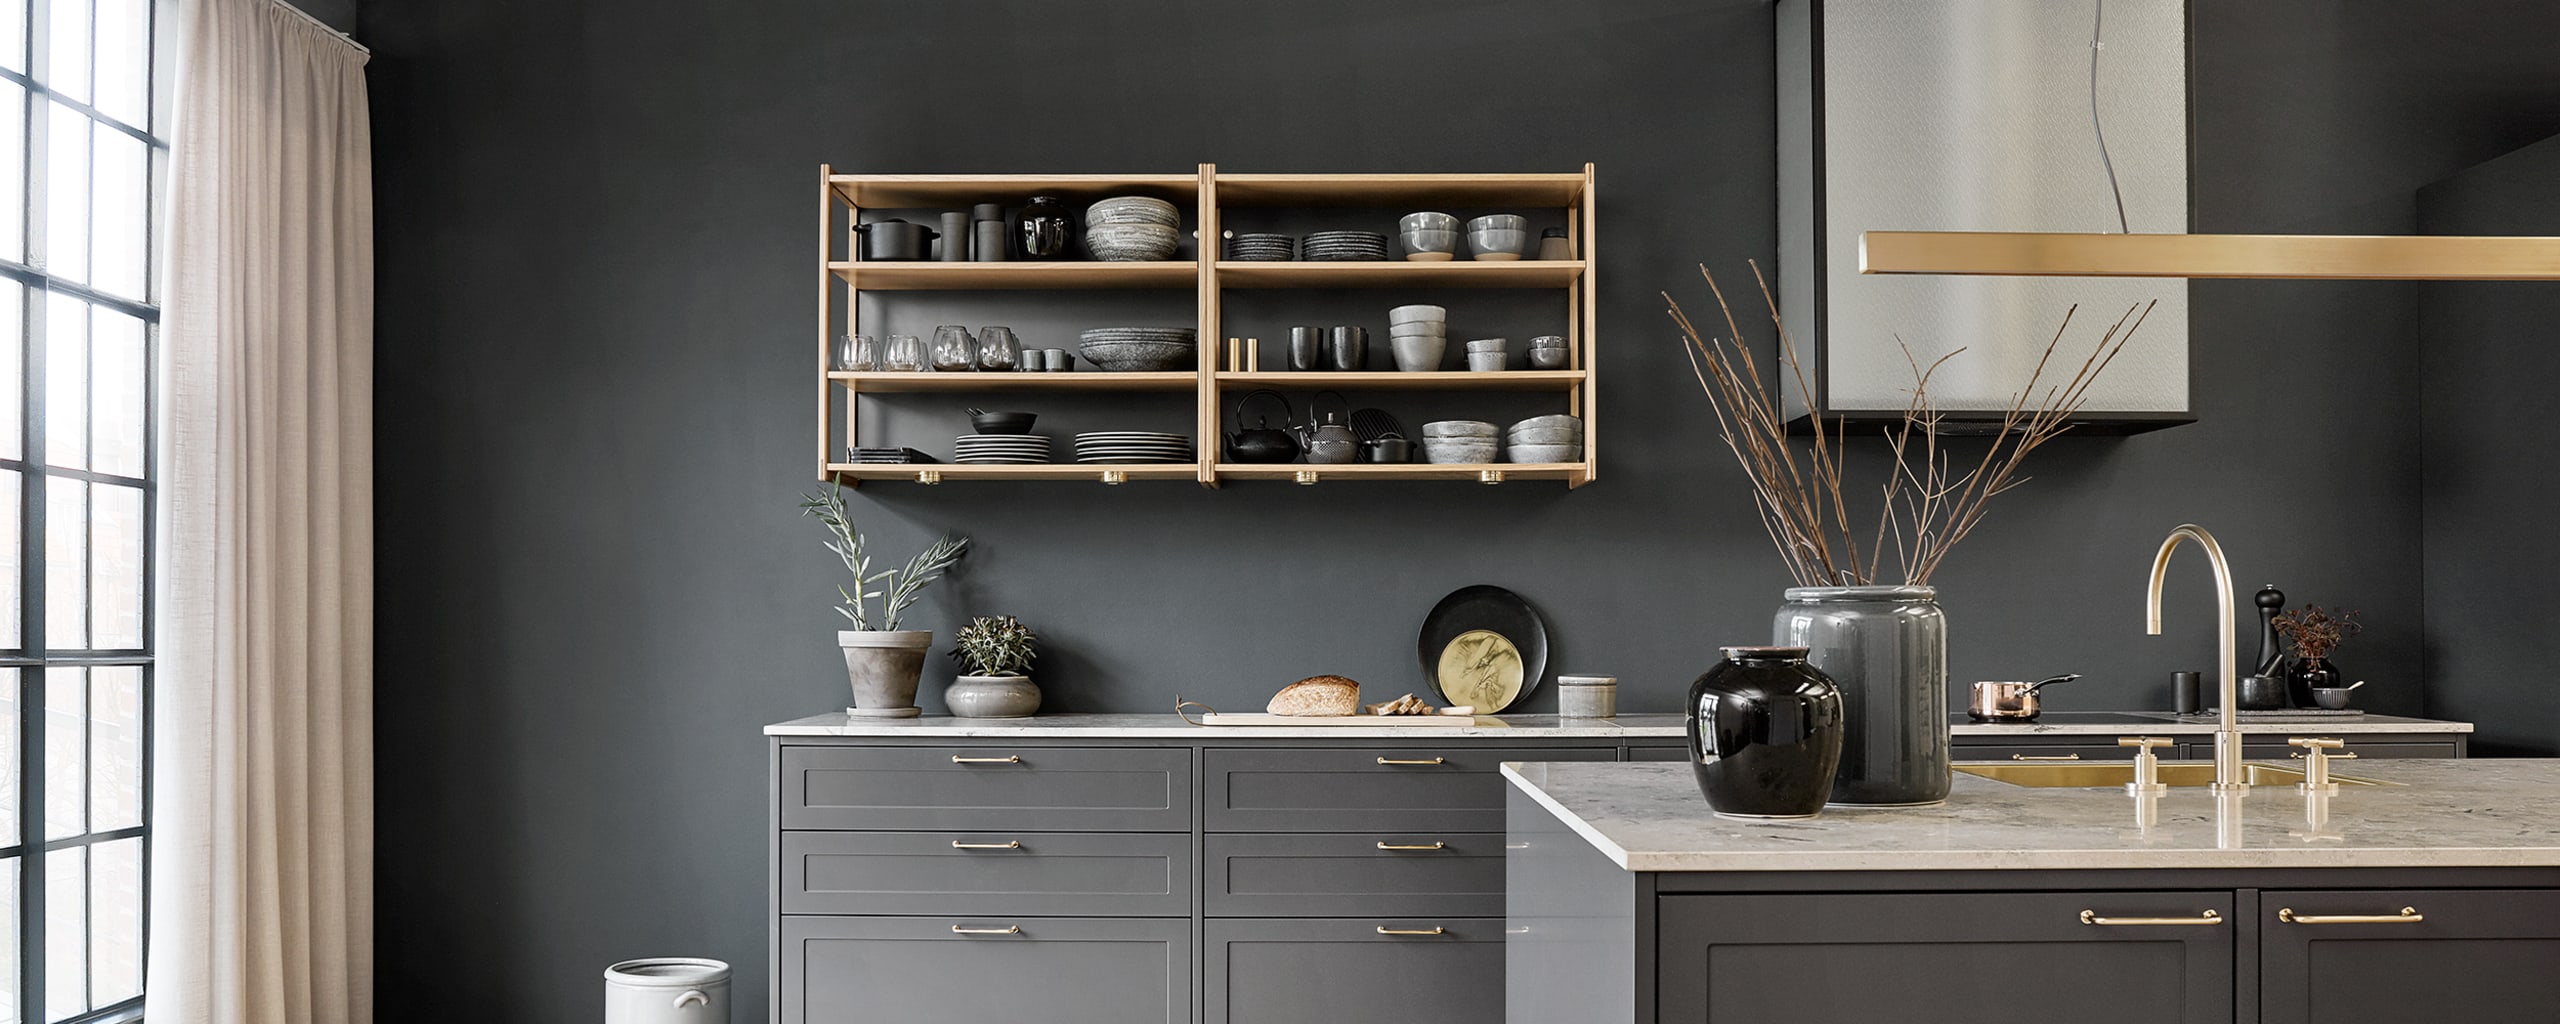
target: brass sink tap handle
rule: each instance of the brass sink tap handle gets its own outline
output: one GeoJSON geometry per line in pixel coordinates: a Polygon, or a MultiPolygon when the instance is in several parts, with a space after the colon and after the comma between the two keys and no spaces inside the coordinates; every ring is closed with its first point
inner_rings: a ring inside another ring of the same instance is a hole
{"type": "Polygon", "coordinates": [[[2329,763],[2331,756],[2329,750],[2343,748],[2345,742],[2341,738],[2319,737],[2295,737],[2288,740],[2289,745],[2304,748],[2304,779],[2297,787],[2305,793],[2334,793],[2337,787],[2331,780],[2329,763]]]}
{"type": "Polygon", "coordinates": [[[2163,793],[2168,788],[2159,781],[2159,759],[2153,752],[2154,748],[2174,745],[2174,740],[2160,737],[2119,737],[2119,746],[2138,748],[2138,753],[2134,761],[2136,778],[2125,786],[2128,792],[2137,796],[2163,793]]]}

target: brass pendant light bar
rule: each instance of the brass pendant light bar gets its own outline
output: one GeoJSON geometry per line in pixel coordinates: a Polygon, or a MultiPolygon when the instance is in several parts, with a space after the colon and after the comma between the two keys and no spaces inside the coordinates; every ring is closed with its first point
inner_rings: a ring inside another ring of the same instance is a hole
{"type": "Polygon", "coordinates": [[[2378,280],[2560,281],[2560,236],[2385,236],[2041,233],[2027,232],[1866,231],[1859,240],[1861,274],[2378,280]]]}

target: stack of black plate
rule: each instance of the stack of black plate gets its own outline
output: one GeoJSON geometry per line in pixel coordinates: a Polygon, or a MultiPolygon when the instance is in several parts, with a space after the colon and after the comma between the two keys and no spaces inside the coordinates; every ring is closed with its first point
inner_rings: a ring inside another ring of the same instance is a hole
{"type": "Polygon", "coordinates": [[[1290,261],[1296,259],[1296,240],[1292,235],[1269,233],[1231,233],[1224,258],[1235,261],[1290,261]]]}
{"type": "Polygon", "coordinates": [[[955,437],[953,448],[955,462],[966,464],[1044,464],[1050,461],[1050,440],[1047,436],[1034,434],[973,434],[955,437]]]}
{"type": "Polygon", "coordinates": [[[848,462],[862,464],[918,464],[933,463],[937,460],[915,449],[903,447],[857,447],[848,449],[848,462]]]}
{"type": "Polygon", "coordinates": [[[1307,234],[1303,247],[1303,258],[1312,261],[1384,261],[1388,259],[1388,250],[1384,234],[1364,231],[1326,231],[1307,234]]]}
{"type": "Polygon", "coordinates": [[[1182,463],[1194,461],[1191,439],[1185,434],[1139,431],[1103,431],[1077,434],[1074,442],[1077,461],[1081,463],[1182,463]]]}

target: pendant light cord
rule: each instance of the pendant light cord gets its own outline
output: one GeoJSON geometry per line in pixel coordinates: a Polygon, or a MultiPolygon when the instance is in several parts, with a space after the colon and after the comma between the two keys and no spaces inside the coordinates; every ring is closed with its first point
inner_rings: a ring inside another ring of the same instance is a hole
{"type": "Polygon", "coordinates": [[[2113,197],[2121,233],[2129,233],[2121,192],[2108,150],[2100,111],[2098,87],[2100,54],[2103,46],[2102,37],[2104,0],[2095,0],[2095,16],[2093,23],[2089,80],[2090,86],[2090,107],[2097,146],[2113,197]]]}

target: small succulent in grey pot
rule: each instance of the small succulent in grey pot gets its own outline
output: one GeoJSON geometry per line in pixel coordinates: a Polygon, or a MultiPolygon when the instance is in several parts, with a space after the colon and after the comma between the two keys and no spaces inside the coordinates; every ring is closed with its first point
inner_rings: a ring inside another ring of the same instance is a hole
{"type": "Polygon", "coordinates": [[[1035,715],[1041,703],[1041,693],[1027,674],[1036,655],[1036,633],[1013,617],[979,617],[958,632],[950,656],[967,668],[945,692],[945,701],[954,716],[966,718],[1014,718],[1035,715]]]}

